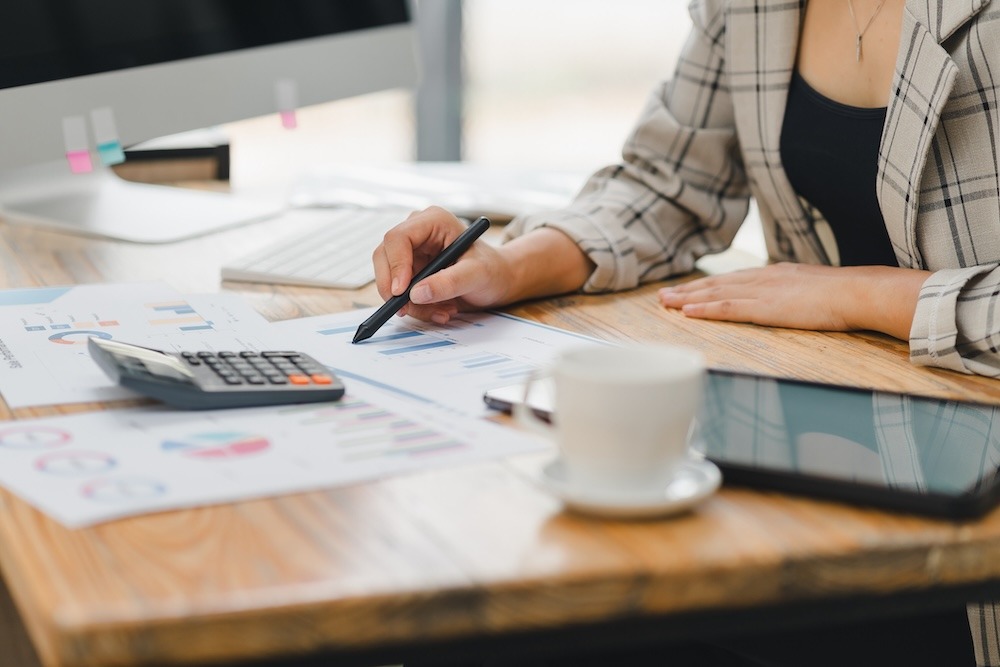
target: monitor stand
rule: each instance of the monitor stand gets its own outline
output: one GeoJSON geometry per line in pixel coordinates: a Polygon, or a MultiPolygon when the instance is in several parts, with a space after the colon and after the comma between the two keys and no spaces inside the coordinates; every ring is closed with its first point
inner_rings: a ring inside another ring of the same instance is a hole
{"type": "Polygon", "coordinates": [[[120,178],[109,169],[100,167],[87,174],[71,174],[64,160],[0,173],[0,216],[14,224],[24,224],[89,236],[141,243],[164,243],[196,237],[226,228],[275,216],[285,210],[284,202],[273,197],[253,196],[129,182],[120,178]]]}

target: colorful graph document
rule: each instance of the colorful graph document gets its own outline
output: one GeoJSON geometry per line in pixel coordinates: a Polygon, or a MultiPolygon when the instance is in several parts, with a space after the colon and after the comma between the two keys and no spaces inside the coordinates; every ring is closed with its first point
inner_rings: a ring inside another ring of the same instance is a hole
{"type": "Polygon", "coordinates": [[[136,396],[114,385],[88,356],[86,343],[89,336],[118,340],[167,351],[194,350],[261,349],[260,337],[269,326],[267,321],[236,295],[219,294],[183,296],[164,283],[140,283],[136,284],[101,284],[0,291],[0,392],[10,408],[116,399],[136,396]]]}
{"type": "Polygon", "coordinates": [[[185,412],[154,408],[109,411],[0,424],[0,483],[67,526],[78,527],[136,514],[330,487],[398,474],[495,458],[547,448],[543,442],[487,421],[462,417],[433,406],[419,405],[362,385],[338,402],[305,405],[205,412],[185,412]]]}
{"type": "Polygon", "coordinates": [[[464,314],[445,326],[421,322],[412,318],[394,318],[367,341],[355,345],[351,341],[358,326],[373,310],[358,310],[339,314],[284,321],[272,325],[278,340],[294,340],[297,346],[334,370],[347,384],[366,383],[418,402],[443,406],[467,415],[480,416],[486,414],[482,396],[486,390],[523,381],[535,370],[549,363],[561,349],[571,346],[599,342],[592,338],[503,314],[488,313],[464,314]]]}

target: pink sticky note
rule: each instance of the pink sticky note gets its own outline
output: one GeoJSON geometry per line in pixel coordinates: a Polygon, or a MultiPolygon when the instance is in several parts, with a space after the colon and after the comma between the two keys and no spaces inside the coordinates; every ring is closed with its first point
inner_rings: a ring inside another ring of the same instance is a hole
{"type": "Polygon", "coordinates": [[[297,120],[296,113],[293,109],[292,111],[281,111],[280,114],[282,125],[285,129],[293,129],[297,128],[297,120]]]}
{"type": "Polygon", "coordinates": [[[71,151],[66,153],[66,156],[72,173],[80,174],[81,173],[89,173],[94,169],[89,151],[71,151]]]}

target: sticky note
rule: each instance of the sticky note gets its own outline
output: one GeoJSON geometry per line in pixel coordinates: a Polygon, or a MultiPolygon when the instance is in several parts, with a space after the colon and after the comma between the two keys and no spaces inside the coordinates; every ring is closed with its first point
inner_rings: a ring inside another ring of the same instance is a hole
{"type": "Polygon", "coordinates": [[[63,117],[63,127],[64,143],[66,150],[66,156],[72,173],[87,173],[93,171],[93,166],[89,150],[88,138],[85,120],[82,116],[63,117]]]}
{"type": "Polygon", "coordinates": [[[91,121],[97,146],[97,151],[102,163],[107,166],[121,163],[125,161],[125,154],[119,139],[113,111],[109,106],[91,110],[91,121]]]}
{"type": "Polygon", "coordinates": [[[280,79],[275,84],[275,92],[276,104],[281,120],[283,127],[287,129],[295,129],[297,126],[297,120],[296,111],[298,104],[298,91],[296,82],[290,79],[280,79]]]}

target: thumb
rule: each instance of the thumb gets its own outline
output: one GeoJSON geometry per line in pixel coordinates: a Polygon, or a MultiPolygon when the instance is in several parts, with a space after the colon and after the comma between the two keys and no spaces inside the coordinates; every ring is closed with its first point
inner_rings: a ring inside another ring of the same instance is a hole
{"type": "Polygon", "coordinates": [[[462,297],[478,287],[482,280],[483,273],[481,263],[464,259],[451,266],[426,278],[415,285],[410,293],[410,300],[416,304],[431,304],[462,297]]]}

